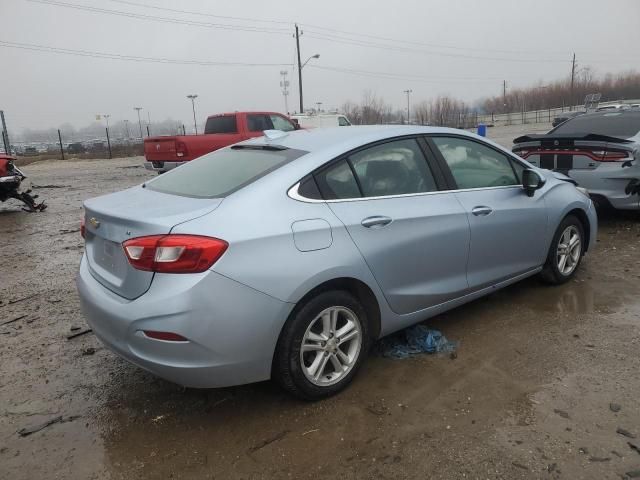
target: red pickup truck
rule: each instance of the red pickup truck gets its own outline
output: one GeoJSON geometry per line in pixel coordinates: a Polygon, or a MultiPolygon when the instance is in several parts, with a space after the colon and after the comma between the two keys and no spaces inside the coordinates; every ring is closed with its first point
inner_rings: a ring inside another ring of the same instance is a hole
{"type": "Polygon", "coordinates": [[[235,112],[209,116],[207,119],[203,135],[188,135],[148,137],[144,141],[145,168],[161,173],[213,151],[253,137],[263,136],[263,131],[273,129],[285,131],[297,130],[299,126],[284,115],[272,112],[235,112]]]}

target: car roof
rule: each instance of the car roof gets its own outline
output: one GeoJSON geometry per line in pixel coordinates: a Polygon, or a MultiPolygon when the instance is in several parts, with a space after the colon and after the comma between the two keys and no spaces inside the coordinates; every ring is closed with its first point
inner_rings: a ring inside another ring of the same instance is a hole
{"type": "MultiPolygon", "coordinates": [[[[265,137],[257,137],[241,143],[255,145],[276,145],[311,152],[319,152],[326,149],[340,149],[345,152],[354,148],[381,140],[408,135],[431,134],[444,133],[477,137],[476,135],[463,130],[441,127],[402,125],[373,125],[369,126],[359,126],[318,128],[307,130],[301,130],[285,133],[280,137],[269,140],[265,137]]],[[[488,143],[494,143],[483,138],[488,143]]]]}

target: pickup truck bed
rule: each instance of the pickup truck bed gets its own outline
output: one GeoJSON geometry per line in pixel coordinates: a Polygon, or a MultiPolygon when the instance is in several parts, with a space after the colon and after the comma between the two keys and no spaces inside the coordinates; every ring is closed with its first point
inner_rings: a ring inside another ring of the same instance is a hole
{"type": "Polygon", "coordinates": [[[145,168],[162,173],[208,153],[253,137],[262,136],[264,130],[275,129],[289,131],[298,128],[291,120],[282,114],[271,112],[233,112],[208,117],[203,135],[187,135],[148,137],[144,141],[145,168]]]}

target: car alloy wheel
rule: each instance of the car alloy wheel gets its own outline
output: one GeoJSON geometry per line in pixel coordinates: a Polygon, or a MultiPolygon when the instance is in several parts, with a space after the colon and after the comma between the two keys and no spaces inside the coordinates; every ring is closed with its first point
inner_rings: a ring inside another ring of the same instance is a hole
{"type": "Polygon", "coordinates": [[[300,351],[300,362],[305,377],[313,384],[320,387],[325,387],[335,384],[348,375],[356,363],[362,347],[363,333],[360,321],[355,313],[346,307],[334,306],[323,310],[311,321],[304,334],[300,351]]]}
{"type": "Polygon", "coordinates": [[[562,275],[567,276],[571,275],[577,266],[581,255],[582,249],[581,235],[577,228],[573,225],[569,225],[564,231],[560,237],[557,247],[556,258],[558,270],[562,275]]]}

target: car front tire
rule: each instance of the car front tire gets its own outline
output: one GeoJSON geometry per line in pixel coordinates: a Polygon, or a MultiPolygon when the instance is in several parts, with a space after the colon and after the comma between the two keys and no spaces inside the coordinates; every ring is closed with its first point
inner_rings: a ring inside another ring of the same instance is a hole
{"type": "Polygon", "coordinates": [[[546,282],[556,285],[564,283],[568,281],[574,276],[578,269],[581,262],[585,245],[583,224],[573,215],[568,215],[561,223],[555,233],[550,247],[545,265],[541,275],[546,282]]]}
{"type": "Polygon", "coordinates": [[[344,291],[334,290],[320,293],[295,309],[285,325],[277,344],[273,368],[273,377],[285,390],[304,400],[316,400],[328,397],[341,391],[351,382],[365,358],[371,342],[369,334],[368,321],[365,309],[353,295],[344,291]]]}

